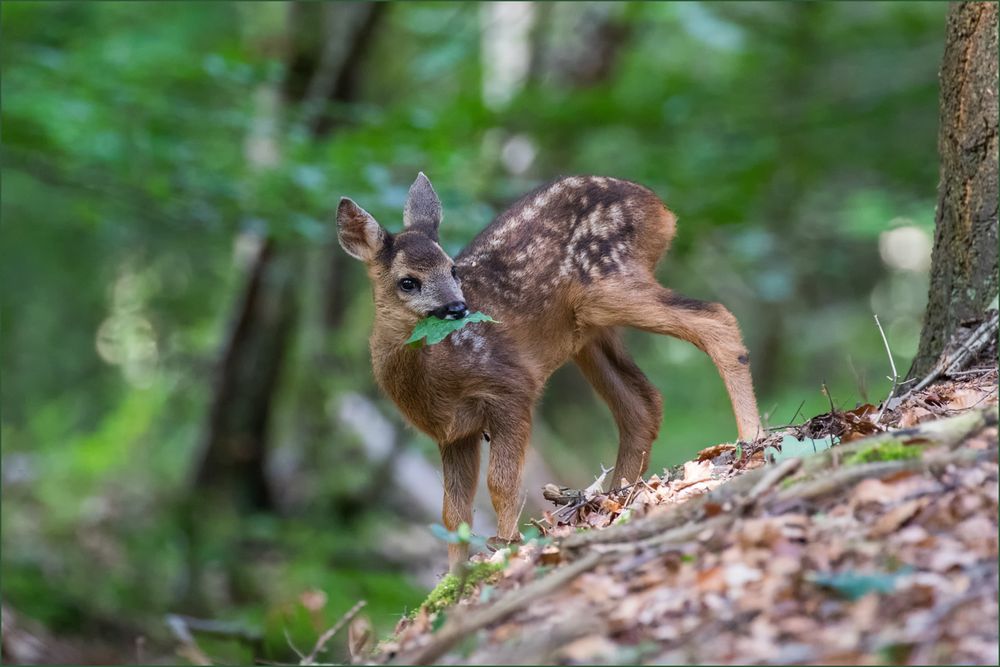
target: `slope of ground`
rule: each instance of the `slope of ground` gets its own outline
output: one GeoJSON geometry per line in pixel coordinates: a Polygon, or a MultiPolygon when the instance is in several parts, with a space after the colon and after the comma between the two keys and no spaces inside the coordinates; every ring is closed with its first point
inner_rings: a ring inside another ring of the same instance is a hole
{"type": "Polygon", "coordinates": [[[998,664],[998,557],[997,376],[995,368],[963,374],[888,402],[885,411],[866,404],[850,412],[830,411],[799,426],[780,430],[753,448],[714,446],[683,466],[603,494],[597,485],[579,493],[550,487],[546,493],[561,506],[534,522],[539,535],[520,548],[474,557],[473,575],[457,585],[459,601],[442,610],[441,596],[400,623],[395,636],[379,646],[373,660],[382,663],[463,663],[484,664],[581,663],[960,663],[998,664]]]}

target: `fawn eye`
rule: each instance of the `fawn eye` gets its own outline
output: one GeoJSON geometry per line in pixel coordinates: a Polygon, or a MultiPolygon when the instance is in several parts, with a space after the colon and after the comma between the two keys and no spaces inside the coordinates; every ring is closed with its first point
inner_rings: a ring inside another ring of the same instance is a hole
{"type": "Polygon", "coordinates": [[[420,287],[420,282],[413,278],[409,277],[405,277],[399,281],[398,285],[401,290],[405,292],[410,292],[420,287]]]}
{"type": "Polygon", "coordinates": [[[455,279],[457,280],[457,271],[455,266],[451,266],[451,276],[455,279]]]}

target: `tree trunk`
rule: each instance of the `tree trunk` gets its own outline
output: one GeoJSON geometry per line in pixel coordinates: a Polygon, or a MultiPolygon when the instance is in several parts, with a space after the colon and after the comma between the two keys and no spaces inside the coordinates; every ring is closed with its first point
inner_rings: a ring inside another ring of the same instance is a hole
{"type": "MultiPolygon", "coordinates": [[[[298,293],[295,288],[294,267],[300,260],[292,250],[277,248],[271,240],[265,239],[248,277],[233,329],[221,355],[219,375],[202,447],[202,456],[196,476],[196,488],[228,497],[239,511],[271,509],[265,470],[267,454],[267,429],[282,362],[292,339],[291,334],[298,310],[298,293]]],[[[281,105],[290,110],[300,110],[312,136],[318,140],[333,126],[329,102],[349,101],[356,87],[358,64],[382,8],[378,3],[293,3],[289,15],[290,46],[287,73],[281,87],[281,105]]]]}
{"type": "Polygon", "coordinates": [[[296,313],[295,270],[288,253],[279,254],[272,241],[263,241],[250,269],[240,304],[222,357],[203,447],[203,456],[196,479],[197,487],[228,498],[240,511],[270,509],[271,501],[265,474],[266,444],[273,397],[296,313]]]}
{"type": "Polygon", "coordinates": [[[935,364],[956,330],[963,325],[981,319],[987,307],[998,293],[998,158],[997,135],[998,43],[997,4],[984,2],[952,4],[948,13],[946,42],[941,74],[939,147],[941,170],[928,304],[918,351],[909,373],[910,378],[924,376],[935,364]]]}

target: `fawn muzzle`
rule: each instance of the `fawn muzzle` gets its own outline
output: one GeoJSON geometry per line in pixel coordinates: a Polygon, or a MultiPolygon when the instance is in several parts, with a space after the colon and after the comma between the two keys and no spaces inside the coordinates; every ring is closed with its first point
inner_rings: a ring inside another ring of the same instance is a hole
{"type": "Polygon", "coordinates": [[[468,312],[467,306],[464,301],[454,301],[437,308],[428,314],[444,320],[454,320],[464,318],[468,312]]]}

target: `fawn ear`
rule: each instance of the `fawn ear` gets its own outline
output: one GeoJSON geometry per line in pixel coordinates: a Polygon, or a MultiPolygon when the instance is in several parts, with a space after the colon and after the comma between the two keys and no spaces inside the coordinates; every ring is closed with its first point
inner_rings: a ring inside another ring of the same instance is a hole
{"type": "Polygon", "coordinates": [[[337,214],[338,239],[341,246],[348,254],[357,259],[367,262],[373,261],[390,236],[371,215],[346,196],[340,199],[337,214]]]}
{"type": "Polygon", "coordinates": [[[404,210],[404,225],[406,229],[413,229],[421,231],[431,237],[436,242],[438,238],[438,229],[442,216],[442,210],[440,202],[430,182],[422,171],[410,188],[404,210]]]}

